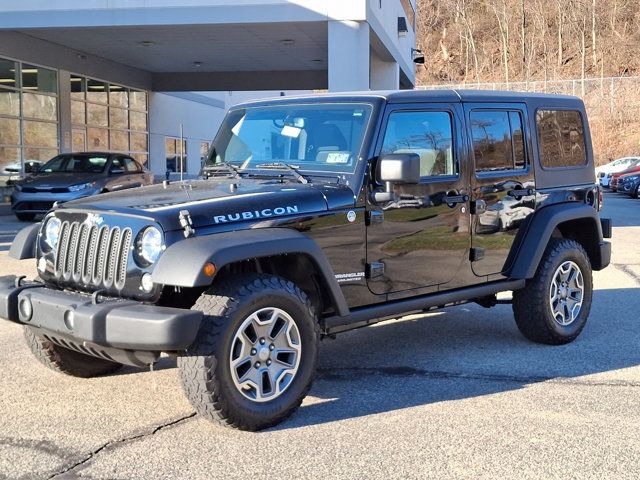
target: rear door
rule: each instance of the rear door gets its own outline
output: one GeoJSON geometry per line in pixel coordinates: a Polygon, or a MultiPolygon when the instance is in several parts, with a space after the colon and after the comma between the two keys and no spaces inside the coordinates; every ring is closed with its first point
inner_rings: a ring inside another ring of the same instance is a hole
{"type": "Polygon", "coordinates": [[[129,157],[124,157],[123,160],[126,172],[129,177],[128,184],[128,188],[138,187],[146,184],[145,178],[145,174],[141,166],[133,159],[129,157]]]}
{"type": "Polygon", "coordinates": [[[472,221],[472,246],[470,258],[474,272],[478,277],[501,273],[507,268],[506,261],[518,230],[525,220],[535,209],[535,193],[534,170],[531,163],[531,137],[527,125],[527,110],[525,104],[464,104],[468,133],[472,146],[473,166],[471,203],[472,221]]]}

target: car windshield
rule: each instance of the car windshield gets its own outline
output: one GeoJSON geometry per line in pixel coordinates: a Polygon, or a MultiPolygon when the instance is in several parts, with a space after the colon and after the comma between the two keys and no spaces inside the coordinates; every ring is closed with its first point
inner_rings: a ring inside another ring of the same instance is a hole
{"type": "Polygon", "coordinates": [[[54,158],[48,162],[40,169],[40,173],[59,173],[63,172],[82,173],[102,173],[109,158],[105,156],[85,155],[63,155],[54,158]]]}
{"type": "Polygon", "coordinates": [[[331,104],[280,105],[276,106],[241,108],[230,111],[224,121],[212,145],[205,168],[227,163],[241,169],[282,167],[286,169],[285,164],[300,170],[353,173],[372,111],[371,104],[331,104]]]}

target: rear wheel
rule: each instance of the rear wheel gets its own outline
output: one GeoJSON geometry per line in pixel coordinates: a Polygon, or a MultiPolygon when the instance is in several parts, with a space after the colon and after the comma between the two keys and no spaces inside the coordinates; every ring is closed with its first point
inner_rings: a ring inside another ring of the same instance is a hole
{"type": "Polygon", "coordinates": [[[630,196],[635,199],[636,199],[640,198],[640,183],[631,191],[630,196]]]}
{"type": "Polygon", "coordinates": [[[573,240],[563,239],[552,239],[546,249],[535,276],[526,282],[526,287],[513,293],[513,310],[517,326],[525,337],[535,342],[555,345],[569,343],[577,337],[585,326],[590,309],[592,298],[592,270],[587,254],[581,245],[573,240]]]}
{"type": "Polygon", "coordinates": [[[36,215],[33,213],[15,213],[16,216],[19,221],[23,221],[25,222],[34,220],[36,215]]]}
{"type": "Polygon", "coordinates": [[[35,357],[44,365],[57,372],[77,377],[86,378],[99,376],[114,372],[121,368],[122,364],[95,357],[61,347],[38,335],[34,331],[31,327],[24,327],[24,335],[28,346],[35,357]]]}
{"type": "Polygon", "coordinates": [[[254,274],[240,277],[228,283],[214,286],[200,296],[193,308],[202,311],[205,315],[196,341],[178,359],[181,381],[187,397],[201,415],[224,425],[244,430],[258,430],[272,426],[284,420],[296,410],[309,390],[314,376],[318,352],[319,328],[316,315],[306,294],[291,282],[280,277],[254,274]]]}

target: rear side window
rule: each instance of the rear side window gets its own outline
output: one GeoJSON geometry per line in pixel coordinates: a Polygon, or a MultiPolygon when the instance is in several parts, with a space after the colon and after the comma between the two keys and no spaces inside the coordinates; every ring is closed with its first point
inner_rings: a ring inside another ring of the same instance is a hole
{"type": "Polygon", "coordinates": [[[545,168],[558,168],[580,166],[586,165],[587,161],[582,118],[579,111],[567,110],[537,110],[536,118],[541,165],[545,168]]]}
{"type": "Polygon", "coordinates": [[[520,112],[503,110],[475,110],[470,113],[476,172],[489,172],[499,170],[511,170],[524,168],[526,162],[524,140],[522,116],[520,112]]]}

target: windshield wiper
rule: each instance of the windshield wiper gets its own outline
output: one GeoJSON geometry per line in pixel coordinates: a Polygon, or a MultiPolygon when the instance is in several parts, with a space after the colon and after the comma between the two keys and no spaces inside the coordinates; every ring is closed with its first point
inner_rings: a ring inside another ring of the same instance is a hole
{"type": "Polygon", "coordinates": [[[272,169],[287,169],[291,171],[293,175],[300,183],[307,184],[309,183],[309,180],[298,171],[298,168],[286,163],[282,162],[275,162],[271,163],[265,163],[256,165],[257,168],[272,169]]]}
{"type": "Polygon", "coordinates": [[[215,164],[205,165],[202,171],[205,172],[209,171],[216,170],[216,167],[222,167],[226,168],[229,172],[233,174],[234,177],[239,178],[240,176],[240,168],[228,162],[220,162],[215,164]]]}

